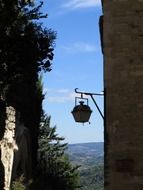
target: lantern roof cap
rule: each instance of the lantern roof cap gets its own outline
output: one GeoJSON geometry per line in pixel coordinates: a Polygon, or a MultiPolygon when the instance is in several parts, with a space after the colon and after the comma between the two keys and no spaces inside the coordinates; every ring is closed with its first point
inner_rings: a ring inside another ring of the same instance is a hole
{"type": "Polygon", "coordinates": [[[81,104],[75,106],[73,109],[73,111],[79,111],[77,110],[87,111],[91,111],[90,107],[88,105],[84,105],[84,101],[80,101],[79,103],[81,104]]]}

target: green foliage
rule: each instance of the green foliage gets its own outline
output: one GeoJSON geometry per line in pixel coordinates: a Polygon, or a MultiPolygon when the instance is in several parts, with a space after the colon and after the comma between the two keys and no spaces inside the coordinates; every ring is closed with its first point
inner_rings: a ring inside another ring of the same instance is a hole
{"type": "Polygon", "coordinates": [[[24,177],[22,176],[20,176],[20,178],[13,182],[12,185],[11,190],[26,190],[26,188],[24,184],[24,177]]]}
{"type": "Polygon", "coordinates": [[[64,140],[64,138],[63,137],[59,137],[56,133],[56,126],[52,127],[50,127],[50,121],[51,117],[44,115],[42,119],[39,134],[39,146],[38,153],[39,167],[38,167],[36,176],[32,185],[33,190],[43,189],[47,189],[60,190],[58,189],[67,190],[74,190],[78,189],[79,185],[79,179],[78,166],[73,166],[70,162],[68,157],[65,153],[66,147],[67,149],[67,144],[63,143],[60,142],[64,140]]]}
{"type": "MultiPolygon", "coordinates": [[[[0,91],[2,96],[8,100],[14,101],[12,95],[12,88],[18,89],[22,91],[24,86],[20,85],[24,83],[26,85],[29,83],[33,82],[33,86],[38,79],[38,72],[42,70],[46,72],[51,70],[51,62],[53,58],[53,52],[55,36],[56,36],[55,32],[50,29],[45,28],[44,29],[40,23],[35,21],[47,16],[41,13],[40,10],[42,3],[36,7],[27,6],[20,3],[19,4],[14,0],[10,1],[2,1],[0,8],[0,23],[1,21],[0,30],[1,35],[0,40],[0,91]]],[[[19,96],[17,95],[15,99],[19,96]]]]}
{"type": "Polygon", "coordinates": [[[104,181],[103,183],[104,179],[104,172],[103,165],[95,165],[97,166],[93,166],[86,169],[82,169],[80,172],[81,186],[81,190],[103,190],[104,186],[103,188],[104,181]]]}

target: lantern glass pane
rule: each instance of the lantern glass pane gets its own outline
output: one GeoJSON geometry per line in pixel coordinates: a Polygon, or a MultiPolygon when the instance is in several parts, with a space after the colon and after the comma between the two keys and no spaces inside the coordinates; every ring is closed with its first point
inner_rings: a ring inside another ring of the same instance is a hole
{"type": "Polygon", "coordinates": [[[89,110],[87,111],[79,110],[77,111],[73,111],[72,113],[74,118],[76,122],[82,122],[80,123],[88,122],[90,118],[91,112],[93,112],[89,110]]]}

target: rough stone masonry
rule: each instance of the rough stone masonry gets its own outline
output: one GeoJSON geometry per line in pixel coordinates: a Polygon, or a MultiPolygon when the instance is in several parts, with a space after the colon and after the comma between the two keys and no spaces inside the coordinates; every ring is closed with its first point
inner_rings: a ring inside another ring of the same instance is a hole
{"type": "Polygon", "coordinates": [[[103,39],[104,61],[105,106],[105,178],[105,190],[143,190],[143,0],[103,0],[103,12],[104,16],[103,21],[103,39]]]}

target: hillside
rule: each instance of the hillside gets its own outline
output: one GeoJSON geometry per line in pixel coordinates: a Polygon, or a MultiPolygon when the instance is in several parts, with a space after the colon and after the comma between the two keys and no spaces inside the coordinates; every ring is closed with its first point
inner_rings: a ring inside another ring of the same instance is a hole
{"type": "Polygon", "coordinates": [[[88,143],[70,144],[68,147],[67,153],[68,153],[70,160],[73,164],[75,164],[80,165],[79,172],[80,172],[81,186],[82,186],[81,189],[84,190],[101,190],[103,189],[104,173],[104,163],[103,158],[104,160],[103,142],[97,142],[95,143],[88,143]]]}

